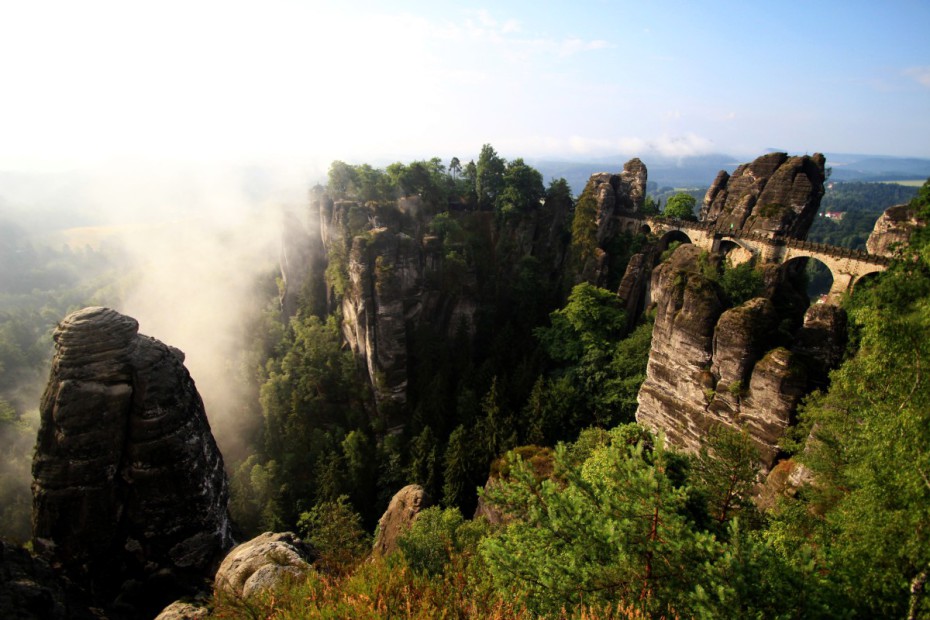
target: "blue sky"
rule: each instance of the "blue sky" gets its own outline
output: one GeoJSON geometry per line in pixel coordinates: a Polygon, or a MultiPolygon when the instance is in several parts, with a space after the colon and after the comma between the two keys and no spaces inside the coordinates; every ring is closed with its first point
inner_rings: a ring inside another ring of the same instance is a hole
{"type": "Polygon", "coordinates": [[[799,153],[819,151],[930,157],[930,3],[924,1],[775,3],[612,1],[456,3],[438,2],[160,1],[0,2],[0,169],[97,163],[131,158],[209,162],[292,160],[388,160],[443,156],[475,157],[483,143],[491,143],[505,156],[568,158],[659,153],[672,156],[719,152],[749,158],[771,147],[799,153]]]}

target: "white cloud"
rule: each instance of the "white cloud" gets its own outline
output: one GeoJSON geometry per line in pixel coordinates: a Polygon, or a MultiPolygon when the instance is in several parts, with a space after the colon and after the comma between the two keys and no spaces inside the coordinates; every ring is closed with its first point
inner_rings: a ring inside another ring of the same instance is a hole
{"type": "Polygon", "coordinates": [[[903,74],[907,77],[915,81],[925,87],[930,88],[930,66],[920,66],[918,67],[911,67],[903,71],[903,74]]]}

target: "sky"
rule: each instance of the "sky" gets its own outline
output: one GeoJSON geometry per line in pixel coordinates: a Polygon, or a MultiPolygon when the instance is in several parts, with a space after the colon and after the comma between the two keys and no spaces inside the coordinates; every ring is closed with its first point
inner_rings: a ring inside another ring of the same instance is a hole
{"type": "Polygon", "coordinates": [[[750,158],[772,147],[799,154],[816,151],[930,157],[930,1],[822,1],[809,3],[575,0],[571,2],[501,1],[486,3],[262,0],[104,1],[0,0],[0,170],[96,166],[129,161],[174,161],[204,163],[300,162],[305,171],[339,158],[348,162],[409,160],[435,156],[471,159],[489,142],[504,156],[564,159],[654,153],[675,156],[720,152],[750,158]]]}

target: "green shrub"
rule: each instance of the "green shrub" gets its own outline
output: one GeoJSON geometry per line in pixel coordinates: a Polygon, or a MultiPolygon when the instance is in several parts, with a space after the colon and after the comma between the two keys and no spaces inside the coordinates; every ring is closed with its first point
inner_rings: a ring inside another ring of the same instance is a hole
{"type": "Polygon", "coordinates": [[[347,496],[343,495],[332,501],[324,501],[317,504],[308,511],[301,514],[298,521],[298,530],[305,539],[314,546],[320,555],[316,565],[326,571],[341,574],[349,571],[363,559],[371,548],[371,539],[363,528],[360,515],[352,509],[347,496]]]}

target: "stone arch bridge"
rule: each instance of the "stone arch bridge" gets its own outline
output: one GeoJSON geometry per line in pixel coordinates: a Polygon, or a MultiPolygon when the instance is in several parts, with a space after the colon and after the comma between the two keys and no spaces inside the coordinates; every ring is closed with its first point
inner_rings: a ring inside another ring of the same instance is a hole
{"type": "Polygon", "coordinates": [[[851,292],[857,281],[868,275],[884,271],[891,262],[890,258],[870,254],[864,251],[810,242],[788,237],[768,235],[756,232],[748,233],[718,229],[714,222],[695,222],[650,216],[642,217],[623,216],[619,218],[621,229],[630,232],[646,232],[660,237],[660,246],[665,246],[674,241],[689,242],[711,253],[723,253],[739,249],[746,260],[751,256],[765,264],[785,264],[800,258],[813,258],[821,262],[830,270],[834,282],[827,298],[832,302],[837,302],[843,294],[851,292]]]}

